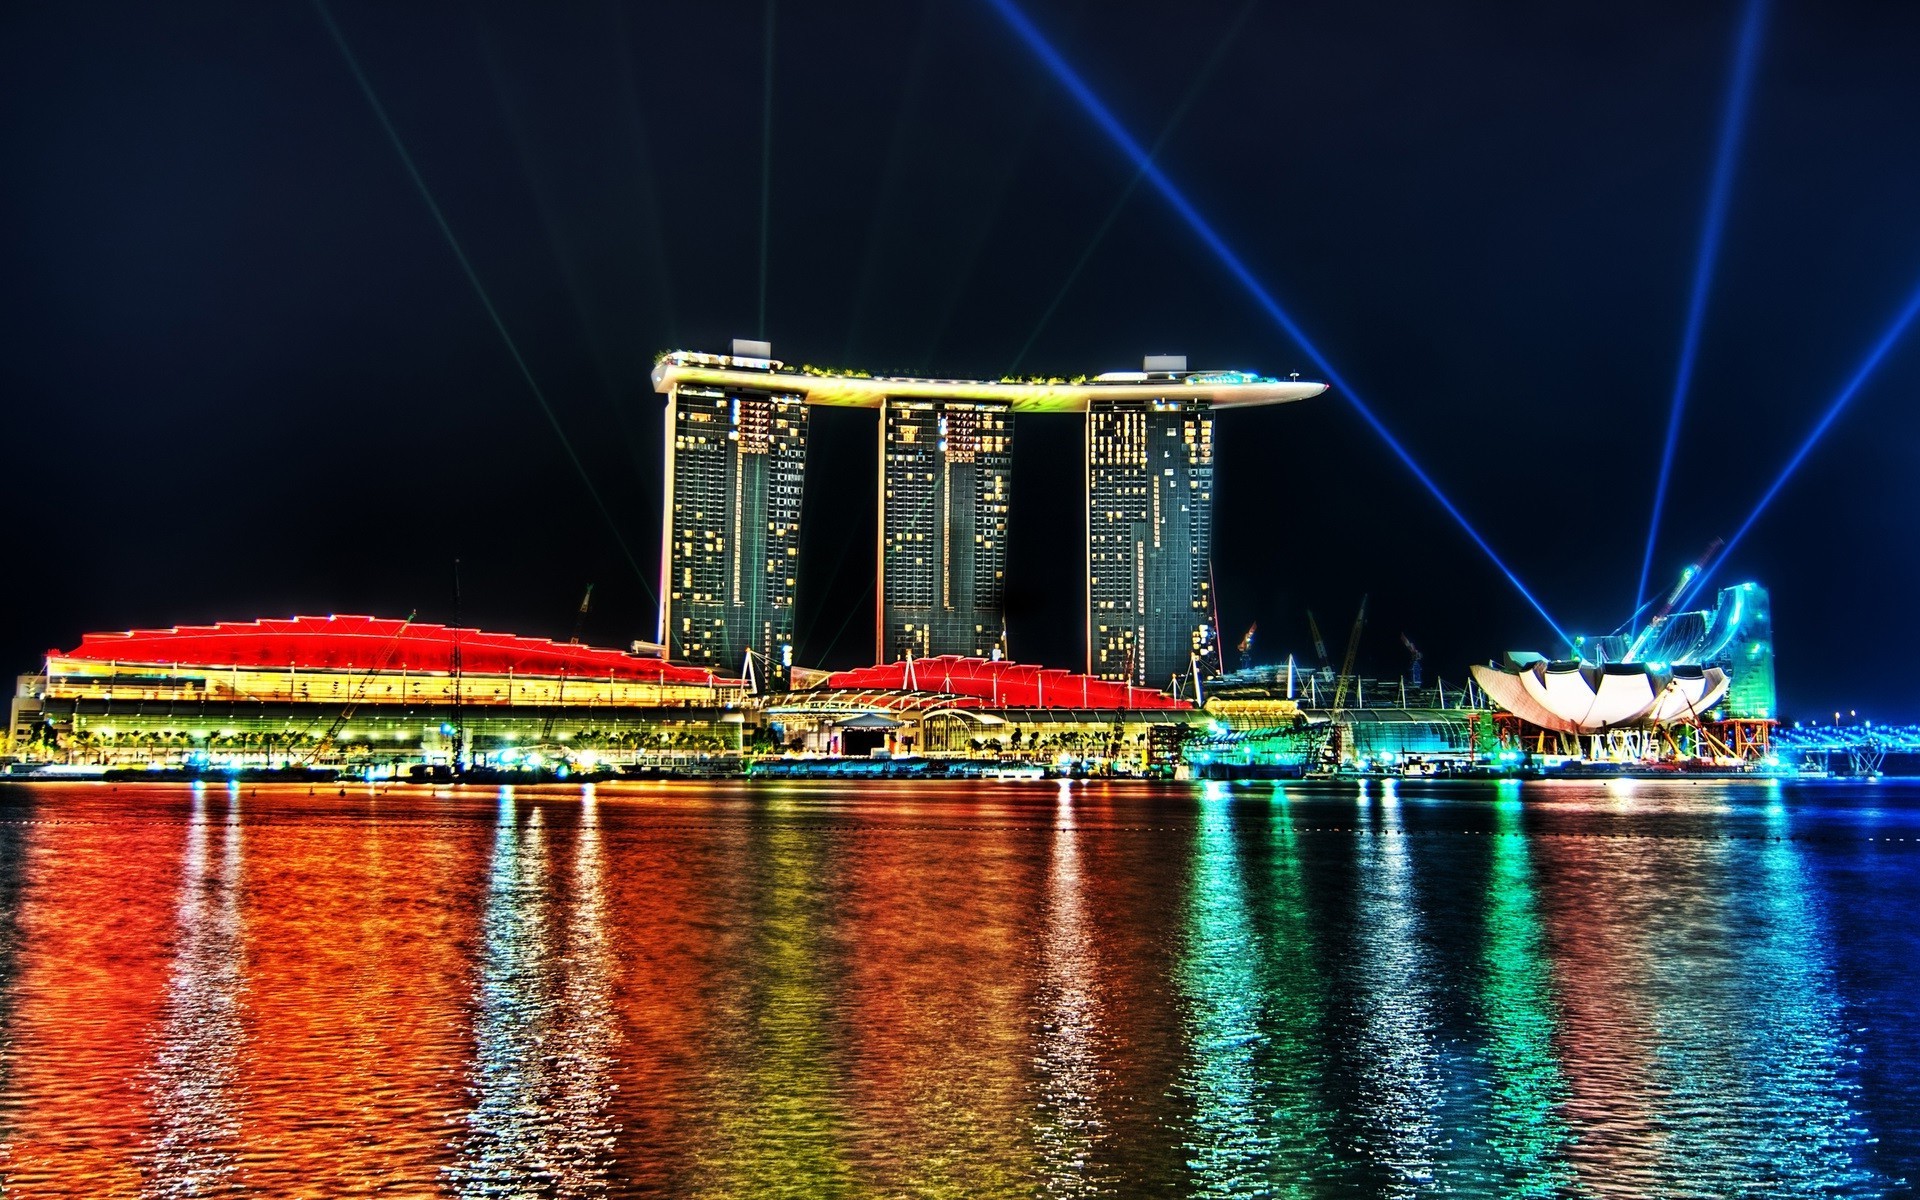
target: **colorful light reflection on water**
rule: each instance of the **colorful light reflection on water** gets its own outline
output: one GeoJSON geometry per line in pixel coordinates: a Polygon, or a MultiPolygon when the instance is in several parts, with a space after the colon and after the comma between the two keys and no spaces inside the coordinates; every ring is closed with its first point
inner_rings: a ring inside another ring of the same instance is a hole
{"type": "Polygon", "coordinates": [[[1113,787],[1087,784],[655,786],[507,790],[59,785],[0,788],[0,1176],[9,1195],[404,1192],[458,1195],[1415,1195],[1875,1195],[1905,1193],[1920,1164],[1920,787],[1642,784],[1113,787]]]}

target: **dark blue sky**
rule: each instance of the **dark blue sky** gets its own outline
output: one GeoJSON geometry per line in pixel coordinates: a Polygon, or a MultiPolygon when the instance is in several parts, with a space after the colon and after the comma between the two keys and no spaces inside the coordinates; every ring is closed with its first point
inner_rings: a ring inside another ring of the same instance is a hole
{"type": "MultiPolygon", "coordinates": [[[[652,602],[569,463],[310,4],[11,6],[0,29],[5,161],[0,231],[10,546],[0,652],[14,670],[91,629],[319,611],[451,616],[451,559],[462,559],[466,620],[565,637],[582,587],[598,583],[588,636],[615,645],[653,630],[652,602]]],[[[1262,4],[1235,30],[1241,3],[1119,4],[1035,3],[1031,13],[1144,142],[1156,137],[1226,41],[1167,145],[1163,164],[1566,627],[1606,630],[1631,609],[1739,6],[1262,4]]],[[[378,5],[341,0],[333,10],[647,576],[658,548],[660,411],[646,374],[658,350],[720,347],[759,319],[764,5],[378,5]]],[[[980,0],[798,6],[788,0],[776,20],[766,333],[790,361],[992,377],[1009,366],[1131,174],[1129,166],[980,0]]],[[[1771,11],[1655,574],[1662,579],[1734,529],[1920,277],[1920,10],[1898,5],[1778,4],[1771,11]]],[[[1228,627],[1260,621],[1262,657],[1310,652],[1302,611],[1311,606],[1338,643],[1362,591],[1374,595],[1363,665],[1397,674],[1404,630],[1446,678],[1509,646],[1548,647],[1548,631],[1338,396],[1221,418],[1217,574],[1228,627]]],[[[1920,598],[1920,346],[1901,344],[1725,568],[1773,588],[1782,700],[1789,712],[1920,716],[1898,660],[1920,598]]],[[[1022,365],[1061,374],[1134,366],[1142,352],[1186,352],[1195,365],[1313,371],[1161,200],[1136,192],[1022,365]]],[[[802,659],[849,665],[870,652],[873,416],[825,412],[814,427],[799,621],[802,659]]],[[[1081,646],[1079,427],[1067,418],[1026,418],[1017,429],[1011,621],[1016,656],[1073,666],[1081,646]]]]}

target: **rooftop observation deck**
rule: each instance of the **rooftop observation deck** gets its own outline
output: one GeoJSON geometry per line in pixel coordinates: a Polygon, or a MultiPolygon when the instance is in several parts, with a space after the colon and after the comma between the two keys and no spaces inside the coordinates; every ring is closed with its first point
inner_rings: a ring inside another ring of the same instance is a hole
{"type": "Polygon", "coordinates": [[[1045,379],[963,380],[857,374],[791,366],[777,359],[680,351],[663,355],[652,374],[654,386],[661,393],[686,385],[799,393],[808,404],[877,409],[884,399],[949,399],[1006,402],[1014,413],[1084,413],[1092,399],[1207,400],[1217,407],[1245,407],[1285,403],[1311,398],[1328,390],[1325,383],[1296,379],[1278,380],[1243,371],[1115,371],[1071,380],[1045,379]]]}

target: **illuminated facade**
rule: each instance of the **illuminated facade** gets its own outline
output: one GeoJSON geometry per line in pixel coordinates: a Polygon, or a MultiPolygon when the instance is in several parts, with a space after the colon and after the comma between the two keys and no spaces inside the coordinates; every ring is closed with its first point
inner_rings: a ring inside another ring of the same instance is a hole
{"type": "Polygon", "coordinates": [[[1320,395],[1326,384],[1233,371],[1189,371],[1179,356],[1149,356],[1142,369],[1068,379],[963,380],[881,376],[791,366],[773,358],[767,343],[736,341],[731,355],[678,351],[660,356],[653,373],[654,388],[667,396],[669,455],[663,561],[661,640],[675,659],[736,671],[747,648],[766,656],[769,677],[784,687],[789,667],[807,405],[879,409],[880,524],[876,557],[876,659],[949,655],[992,657],[1002,646],[1013,416],[1027,414],[1083,414],[1086,420],[1087,670],[1098,677],[1160,688],[1189,670],[1213,610],[1210,574],[1214,410],[1285,403],[1320,395]],[[751,405],[760,435],[735,432],[751,405]],[[746,459],[754,452],[768,456],[763,475],[746,459]]]}
{"type": "Polygon", "coordinates": [[[1476,664],[1469,668],[1476,684],[1500,708],[1543,730],[1589,736],[1619,729],[1640,729],[1694,721],[1708,713],[1727,691],[1729,679],[1719,668],[1684,664],[1612,663],[1597,665],[1578,660],[1549,661],[1536,654],[1510,654],[1504,667],[1476,664]]]}
{"type": "Polygon", "coordinates": [[[682,387],[670,391],[666,407],[667,465],[665,484],[660,640],[673,660],[738,672],[752,651],[754,676],[774,687],[784,686],[791,664],[808,412],[802,395],[774,389],[682,387]]]}
{"type": "Polygon", "coordinates": [[[449,760],[462,746],[471,761],[512,762],[537,751],[578,762],[631,760],[672,748],[736,752],[741,744],[743,684],[706,670],[605,648],[387,618],[307,617],[86,635],[77,648],[47,656],[44,673],[32,681],[34,724],[26,739],[81,763],[185,767],[219,764],[273,767],[312,762],[363,767],[449,760]]]}
{"type": "Polygon", "coordinates": [[[1770,595],[1760,584],[1750,582],[1721,590],[1716,613],[1732,608],[1731,619],[1724,621],[1726,635],[1717,642],[1717,650],[1704,661],[1725,671],[1731,679],[1723,715],[1729,718],[1749,720],[1778,720],[1778,712],[1773,654],[1770,595]]]}
{"type": "Polygon", "coordinates": [[[1087,416],[1088,674],[1159,687],[1188,670],[1205,637],[1212,604],[1210,566],[1214,474],[1212,405],[1205,399],[1093,400],[1087,416]]]}
{"type": "Polygon", "coordinates": [[[1778,720],[1769,592],[1760,583],[1748,582],[1719,589],[1713,608],[1667,613],[1654,617],[1641,633],[1575,638],[1575,645],[1583,657],[1595,663],[1641,662],[1662,667],[1684,665],[1717,668],[1729,678],[1720,717],[1747,720],[1778,720]]]}
{"type": "Polygon", "coordinates": [[[887,717],[884,740],[874,739],[873,748],[939,757],[980,757],[1054,763],[1061,759],[1103,759],[1132,770],[1147,767],[1153,730],[1206,724],[1211,716],[1157,690],[1055,669],[980,657],[940,656],[821,674],[811,685],[780,696],[765,709],[783,744],[850,754],[849,728],[873,716],[887,717]]]}
{"type": "Polygon", "coordinates": [[[887,400],[881,410],[879,547],[876,661],[943,655],[991,657],[1003,633],[1007,519],[1011,467],[1012,417],[1005,402],[962,400],[887,400]]]}

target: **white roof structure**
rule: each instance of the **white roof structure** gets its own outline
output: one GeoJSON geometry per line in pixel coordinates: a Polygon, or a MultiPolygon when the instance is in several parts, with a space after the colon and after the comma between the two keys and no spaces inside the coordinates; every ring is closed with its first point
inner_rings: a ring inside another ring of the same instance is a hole
{"type": "Polygon", "coordinates": [[[1694,720],[1719,702],[1731,682],[1725,671],[1715,667],[1679,666],[1659,671],[1640,663],[1593,665],[1578,661],[1552,663],[1538,659],[1510,669],[1478,665],[1471,667],[1473,679],[1499,707],[1542,729],[1587,735],[1619,728],[1641,728],[1694,720]]]}
{"type": "Polygon", "coordinates": [[[1280,404],[1311,398],[1327,391],[1327,383],[1295,379],[1278,380],[1243,371],[1117,371],[1081,380],[1044,379],[960,380],[865,375],[790,367],[779,360],[681,351],[662,356],[651,377],[658,393],[689,385],[800,394],[807,403],[841,407],[879,408],[885,399],[957,399],[1007,402],[1012,412],[1085,412],[1091,399],[1207,400],[1219,408],[1280,404]]]}

